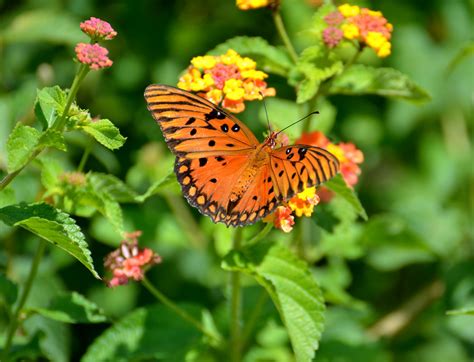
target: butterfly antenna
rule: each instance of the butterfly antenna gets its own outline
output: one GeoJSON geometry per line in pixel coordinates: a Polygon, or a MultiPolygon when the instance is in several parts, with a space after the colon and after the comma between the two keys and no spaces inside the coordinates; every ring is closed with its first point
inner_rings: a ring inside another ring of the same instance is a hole
{"type": "Polygon", "coordinates": [[[309,114],[293,123],[282,129],[276,134],[278,134],[292,126],[302,121],[315,114],[319,114],[319,111],[314,111],[310,113],[309,114]]]}
{"type": "Polygon", "coordinates": [[[271,133],[271,128],[269,120],[269,118],[266,105],[264,97],[264,95],[260,90],[259,92],[262,97],[262,100],[266,116],[268,127],[268,128],[271,133]]]}

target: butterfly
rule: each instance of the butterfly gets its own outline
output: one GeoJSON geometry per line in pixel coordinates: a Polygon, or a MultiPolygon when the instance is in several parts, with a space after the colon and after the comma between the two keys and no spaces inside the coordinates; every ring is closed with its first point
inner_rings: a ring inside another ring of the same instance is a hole
{"type": "Polygon", "coordinates": [[[190,204],[198,209],[202,214],[207,215],[216,223],[220,222],[230,226],[242,226],[252,224],[274,211],[277,207],[305,188],[318,185],[328,180],[339,172],[339,163],[335,156],[322,148],[299,144],[276,148],[277,132],[272,132],[261,144],[249,128],[235,117],[209,101],[195,94],[167,85],[152,84],[146,88],[144,95],[150,112],[159,125],[169,148],[176,156],[174,169],[184,195],[190,204]]]}

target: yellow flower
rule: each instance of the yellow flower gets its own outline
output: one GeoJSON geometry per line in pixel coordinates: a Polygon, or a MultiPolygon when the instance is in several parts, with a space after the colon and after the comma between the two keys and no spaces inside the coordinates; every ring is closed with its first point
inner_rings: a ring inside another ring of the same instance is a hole
{"type": "Polygon", "coordinates": [[[296,216],[300,217],[304,215],[309,218],[313,212],[314,208],[319,202],[319,197],[316,193],[316,187],[309,187],[290,199],[288,203],[289,207],[295,212],[296,216]]]}
{"type": "Polygon", "coordinates": [[[209,69],[213,68],[216,64],[216,60],[214,56],[204,55],[206,56],[199,56],[195,57],[191,60],[191,64],[197,68],[204,69],[209,69]]]}
{"type": "Polygon", "coordinates": [[[233,49],[229,49],[226,54],[220,56],[220,61],[224,64],[228,65],[232,64],[236,64],[238,59],[241,58],[238,53],[234,50],[233,49]]]}
{"type": "Polygon", "coordinates": [[[360,12],[360,8],[357,6],[352,6],[348,4],[344,4],[340,6],[339,5],[338,9],[341,14],[346,18],[355,16],[359,14],[360,12]]]}
{"type": "Polygon", "coordinates": [[[387,56],[391,54],[391,43],[387,41],[388,42],[383,43],[381,47],[377,50],[377,55],[381,58],[387,57],[387,56]]]}
{"type": "Polygon", "coordinates": [[[217,89],[212,89],[206,93],[206,98],[215,104],[219,104],[221,102],[223,94],[221,90],[217,89]]]}
{"type": "Polygon", "coordinates": [[[346,158],[344,152],[339,146],[335,144],[329,143],[326,147],[326,149],[336,157],[341,163],[346,161],[346,158]]]}
{"type": "Polygon", "coordinates": [[[242,87],[242,81],[239,79],[228,79],[225,83],[223,90],[225,94],[227,99],[235,101],[239,100],[243,98],[245,94],[245,91],[242,87]]]}
{"type": "Polygon", "coordinates": [[[262,80],[268,77],[269,76],[265,73],[261,71],[255,70],[245,70],[247,71],[242,71],[241,74],[243,78],[249,78],[253,79],[262,80]]]}
{"type": "Polygon", "coordinates": [[[358,38],[360,34],[359,29],[356,25],[351,23],[347,23],[342,25],[341,28],[344,34],[344,37],[348,39],[353,39],[358,38]]]}
{"type": "Polygon", "coordinates": [[[373,17],[381,17],[383,16],[382,12],[378,11],[374,11],[369,9],[364,9],[364,13],[373,17]]]}
{"type": "Polygon", "coordinates": [[[383,44],[387,42],[387,40],[381,33],[377,32],[369,31],[365,39],[366,44],[372,48],[376,50],[378,50],[383,44]]]}
{"type": "Polygon", "coordinates": [[[253,60],[247,57],[243,57],[243,58],[238,59],[236,64],[238,67],[240,71],[242,71],[254,69],[256,68],[256,62],[253,60]]]}
{"type": "Polygon", "coordinates": [[[272,0],[236,0],[236,4],[239,9],[243,10],[247,10],[259,8],[264,7],[271,5],[274,1],[272,0]]]}

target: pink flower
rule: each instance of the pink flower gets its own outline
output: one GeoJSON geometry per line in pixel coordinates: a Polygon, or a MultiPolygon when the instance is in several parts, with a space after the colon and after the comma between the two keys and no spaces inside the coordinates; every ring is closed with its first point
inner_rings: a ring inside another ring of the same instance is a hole
{"type": "Polygon", "coordinates": [[[330,48],[337,46],[342,39],[343,37],[343,31],[338,28],[332,26],[325,29],[324,28],[323,35],[323,39],[326,45],[330,48]]]}
{"type": "Polygon", "coordinates": [[[89,65],[90,69],[99,70],[97,69],[106,68],[112,66],[113,62],[108,57],[108,50],[98,44],[94,44],[78,43],[75,49],[76,55],[79,62],[84,64],[89,65]]]}
{"type": "Polygon", "coordinates": [[[143,279],[145,270],[152,265],[157,264],[161,262],[161,257],[148,248],[140,249],[138,247],[138,238],[141,234],[141,231],[137,231],[125,234],[125,240],[122,241],[120,247],[106,256],[104,263],[105,267],[112,272],[113,278],[106,284],[111,287],[127,284],[130,279],[138,281],[143,279]]]}
{"type": "Polygon", "coordinates": [[[334,25],[332,26],[338,25],[343,22],[344,18],[344,17],[339,11],[335,11],[330,13],[324,17],[324,21],[329,25],[334,25]]]}
{"type": "Polygon", "coordinates": [[[270,215],[265,218],[265,222],[273,222],[275,227],[280,229],[286,233],[289,233],[293,229],[294,221],[294,217],[292,214],[292,208],[285,206],[278,206],[276,210],[270,215]]]}
{"type": "Polygon", "coordinates": [[[80,25],[81,30],[86,34],[94,41],[106,40],[110,40],[114,38],[118,33],[113,29],[109,23],[100,19],[92,17],[90,19],[83,22],[80,25]]]}

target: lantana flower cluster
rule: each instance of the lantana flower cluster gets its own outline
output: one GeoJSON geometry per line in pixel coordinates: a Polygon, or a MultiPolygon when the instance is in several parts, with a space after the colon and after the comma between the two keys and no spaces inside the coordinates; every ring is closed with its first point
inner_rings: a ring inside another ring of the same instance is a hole
{"type": "Polygon", "coordinates": [[[244,101],[261,100],[262,96],[275,96],[275,88],[267,88],[267,83],[263,80],[269,76],[262,71],[256,69],[256,62],[250,58],[240,56],[236,51],[229,49],[225,54],[218,56],[207,55],[194,57],[186,72],[180,79],[178,83],[178,87],[185,90],[194,92],[210,101],[227,109],[232,112],[237,113],[242,112],[245,108],[244,101]]]}
{"type": "Polygon", "coordinates": [[[242,10],[249,10],[266,7],[274,7],[278,6],[279,2],[279,0],[236,0],[236,4],[239,9],[242,10]]]}
{"type": "Polygon", "coordinates": [[[138,244],[138,239],[141,235],[141,230],[129,233],[125,233],[125,237],[122,241],[120,247],[107,255],[104,261],[105,267],[112,273],[113,277],[107,284],[110,287],[115,287],[121,285],[127,284],[130,279],[138,281],[143,279],[145,271],[150,267],[161,262],[161,257],[152,250],[148,248],[139,249],[138,244]]]}
{"type": "MultiPolygon", "coordinates": [[[[316,132],[304,133],[295,143],[315,146],[323,148],[329,151],[339,160],[340,166],[340,172],[348,187],[353,188],[357,183],[361,170],[359,165],[364,161],[364,154],[352,143],[347,143],[341,142],[337,144],[331,143],[327,137],[321,132],[315,131],[316,132]]],[[[294,217],[311,217],[315,207],[320,201],[327,202],[332,198],[333,193],[323,186],[317,189],[314,187],[307,188],[290,199],[286,205],[279,206],[274,213],[267,217],[266,222],[273,222],[274,226],[286,232],[290,232],[295,224],[294,217]]]]}
{"type": "Polygon", "coordinates": [[[98,44],[99,41],[112,40],[117,34],[117,33],[108,22],[102,20],[94,17],[91,17],[90,19],[83,22],[80,25],[81,30],[90,37],[92,43],[78,43],[75,48],[76,56],[77,59],[80,63],[88,65],[90,69],[95,70],[111,67],[113,63],[108,57],[108,49],[98,44]]]}
{"type": "Polygon", "coordinates": [[[337,8],[337,10],[328,14],[324,19],[328,26],[323,32],[323,39],[326,45],[331,48],[335,47],[344,39],[359,41],[361,45],[366,45],[373,49],[380,58],[387,57],[391,52],[391,44],[390,40],[393,27],[387,20],[380,11],[374,11],[367,8],[361,8],[355,5],[343,4],[337,8]]]}

